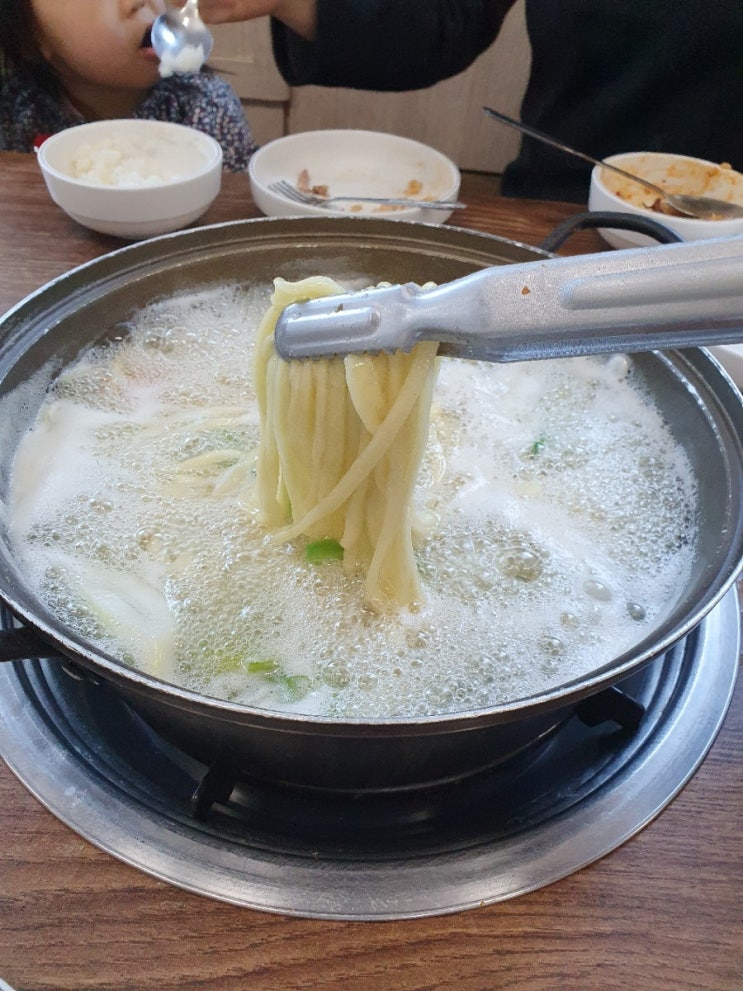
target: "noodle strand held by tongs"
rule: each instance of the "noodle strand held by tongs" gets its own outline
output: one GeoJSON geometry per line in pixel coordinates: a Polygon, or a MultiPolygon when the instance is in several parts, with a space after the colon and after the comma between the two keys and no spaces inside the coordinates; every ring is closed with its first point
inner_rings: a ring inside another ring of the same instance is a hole
{"type": "Polygon", "coordinates": [[[263,521],[281,539],[335,540],[343,547],[344,568],[364,572],[366,604],[381,612],[389,605],[407,605],[421,598],[420,582],[412,547],[413,493],[418,469],[427,441],[431,398],[435,377],[436,343],[420,343],[411,352],[287,362],[278,357],[273,347],[273,333],[278,316],[289,303],[346,291],[330,278],[316,277],[293,283],[277,278],[270,306],[259,328],[255,362],[255,382],[261,421],[261,439],[257,467],[257,490],[263,521]]]}

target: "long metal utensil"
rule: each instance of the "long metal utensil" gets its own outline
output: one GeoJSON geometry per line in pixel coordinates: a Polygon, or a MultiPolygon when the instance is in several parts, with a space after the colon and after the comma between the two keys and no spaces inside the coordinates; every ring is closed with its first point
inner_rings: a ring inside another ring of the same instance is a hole
{"type": "Polygon", "coordinates": [[[499,362],[737,343],[743,341],[743,235],[734,237],[543,260],[488,268],[429,290],[407,284],[332,296],[291,305],[280,315],[275,331],[275,348],[286,359],[411,349],[420,340],[440,341],[439,354],[499,362]]]}
{"type": "Polygon", "coordinates": [[[292,185],[288,180],[279,180],[268,185],[270,190],[298,203],[326,208],[330,208],[335,202],[367,203],[385,206],[398,206],[425,209],[448,210],[462,209],[466,208],[466,203],[452,200],[429,200],[406,197],[380,197],[345,195],[333,195],[323,196],[305,192],[292,185]]]}
{"type": "Polygon", "coordinates": [[[743,217],[743,205],[713,197],[678,193],[672,194],[658,185],[642,177],[573,148],[538,130],[489,107],[482,107],[483,111],[492,118],[509,126],[532,138],[594,165],[607,169],[651,190],[672,209],[685,216],[711,221],[743,217]]]}

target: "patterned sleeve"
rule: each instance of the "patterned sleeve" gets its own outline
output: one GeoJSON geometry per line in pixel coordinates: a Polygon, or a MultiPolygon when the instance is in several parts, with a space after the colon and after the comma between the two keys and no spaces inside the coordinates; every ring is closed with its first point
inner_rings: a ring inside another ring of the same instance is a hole
{"type": "Polygon", "coordinates": [[[249,158],[257,149],[241,103],[234,91],[227,83],[211,71],[206,69],[196,74],[174,75],[158,83],[138,112],[136,116],[147,116],[193,127],[214,137],[223,146],[223,169],[234,172],[247,172],[249,158]]]}

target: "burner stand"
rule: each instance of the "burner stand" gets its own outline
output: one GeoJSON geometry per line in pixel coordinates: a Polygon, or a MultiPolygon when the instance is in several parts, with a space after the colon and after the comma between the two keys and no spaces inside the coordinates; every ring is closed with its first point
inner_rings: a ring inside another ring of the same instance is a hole
{"type": "Polygon", "coordinates": [[[233,904],[295,916],[355,920],[401,919],[449,913],[509,899],[556,881],[611,852],[655,818],[696,771],[720,729],[736,682],[739,652],[739,608],[734,588],[683,641],[619,686],[645,707],[646,714],[635,732],[604,722],[591,727],[574,717],[521,754],[492,771],[445,786],[396,796],[355,795],[332,798],[261,784],[227,781],[200,819],[192,815],[192,799],[208,769],[165,743],[106,686],[71,679],[55,660],[0,664],[0,752],[16,775],[45,806],[80,835],[117,858],[175,886],[233,904]]]}

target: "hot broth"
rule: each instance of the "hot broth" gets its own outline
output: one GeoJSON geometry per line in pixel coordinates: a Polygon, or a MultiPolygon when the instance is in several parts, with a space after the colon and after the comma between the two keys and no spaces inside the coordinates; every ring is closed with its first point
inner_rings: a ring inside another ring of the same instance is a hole
{"type": "Polygon", "coordinates": [[[212,289],[159,302],[142,309],[124,340],[90,351],[61,375],[16,455],[10,502],[13,537],[26,574],[63,623],[128,663],[207,695],[264,708],[343,718],[410,717],[482,708],[531,696],[590,672],[639,642],[672,605],[692,566],[696,522],[695,484],[689,462],[623,356],[503,366],[441,359],[431,414],[429,441],[415,493],[421,527],[415,550],[425,595],[411,607],[379,616],[363,607],[363,577],[348,578],[336,560],[307,563],[304,544],[278,545],[260,523],[252,489],[259,426],[251,376],[253,335],[267,305],[270,287],[212,289]]]}

